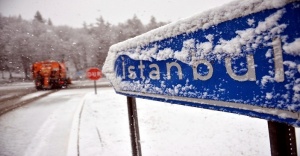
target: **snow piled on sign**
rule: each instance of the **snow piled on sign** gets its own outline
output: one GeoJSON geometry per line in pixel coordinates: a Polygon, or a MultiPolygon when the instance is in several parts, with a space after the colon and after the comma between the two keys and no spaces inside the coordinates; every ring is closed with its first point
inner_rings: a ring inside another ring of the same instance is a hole
{"type": "Polygon", "coordinates": [[[300,38],[296,38],[298,39],[295,39],[295,41],[291,43],[285,43],[283,47],[283,49],[284,49],[286,53],[296,56],[300,56],[300,38]]]}
{"type": "MultiPolygon", "coordinates": [[[[157,45],[151,48],[145,50],[141,50],[141,47],[137,46],[137,48],[131,49],[119,49],[116,55],[118,56],[123,55],[128,55],[131,59],[138,60],[152,60],[152,58],[159,60],[166,60],[172,58],[188,64],[193,64],[193,61],[197,61],[198,59],[209,58],[215,57],[220,60],[226,56],[238,56],[242,55],[242,47],[246,47],[243,51],[249,52],[254,50],[258,48],[261,43],[266,46],[272,44],[268,42],[271,38],[274,38],[282,32],[288,26],[285,24],[278,24],[278,22],[281,18],[284,13],[285,13],[285,9],[281,9],[276,12],[268,17],[263,21],[259,22],[257,27],[253,28],[249,28],[245,30],[236,30],[236,37],[229,40],[220,39],[216,42],[220,44],[213,45],[214,35],[212,34],[207,35],[206,38],[210,41],[201,43],[196,43],[194,39],[189,39],[183,42],[183,48],[179,51],[174,51],[170,48],[166,48],[157,52],[157,45]],[[190,54],[192,50],[195,54],[190,54]]],[[[297,52],[298,49],[293,46],[297,44],[296,41],[300,42],[300,39],[295,41],[295,43],[286,43],[286,49],[289,49],[289,53],[297,52]]],[[[114,49],[115,45],[110,48],[114,49]]]]}
{"type": "Polygon", "coordinates": [[[262,42],[264,40],[266,41],[274,37],[282,32],[285,27],[286,29],[286,24],[283,24],[279,25],[278,22],[279,20],[285,12],[285,9],[281,9],[274,14],[266,18],[265,21],[260,21],[257,27],[255,28],[248,28],[250,29],[236,31],[237,35],[236,37],[228,41],[226,40],[222,40],[218,41],[222,44],[216,45],[215,49],[212,53],[219,54],[226,53],[230,56],[237,56],[241,53],[242,49],[243,46],[247,46],[246,47],[245,51],[251,51],[257,49],[257,48],[262,42]]]}

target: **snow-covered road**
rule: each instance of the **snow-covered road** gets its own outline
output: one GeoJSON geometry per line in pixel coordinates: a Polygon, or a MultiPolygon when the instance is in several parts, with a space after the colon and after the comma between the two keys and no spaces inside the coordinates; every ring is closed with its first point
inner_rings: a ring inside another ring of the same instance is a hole
{"type": "Polygon", "coordinates": [[[22,107],[0,117],[0,146],[1,148],[0,155],[14,156],[23,155],[31,156],[52,155],[66,155],[68,148],[70,132],[75,111],[81,101],[88,90],[88,89],[79,90],[62,90],[36,101],[31,104],[22,107]]]}

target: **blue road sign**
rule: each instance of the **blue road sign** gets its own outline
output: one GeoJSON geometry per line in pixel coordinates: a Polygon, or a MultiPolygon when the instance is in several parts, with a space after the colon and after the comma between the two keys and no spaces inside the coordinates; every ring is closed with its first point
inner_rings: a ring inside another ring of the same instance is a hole
{"type": "Polygon", "coordinates": [[[300,97],[300,1],[267,0],[265,1],[255,0],[248,3],[237,1],[227,5],[162,27],[121,43],[111,46],[103,70],[106,76],[112,83],[117,93],[126,95],[209,109],[235,113],[275,121],[282,122],[299,127],[300,97]]]}

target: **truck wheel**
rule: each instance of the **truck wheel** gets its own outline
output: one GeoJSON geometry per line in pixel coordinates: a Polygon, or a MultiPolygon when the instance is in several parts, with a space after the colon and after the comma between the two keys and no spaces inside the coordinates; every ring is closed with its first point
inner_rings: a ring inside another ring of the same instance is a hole
{"type": "Polygon", "coordinates": [[[37,91],[38,90],[42,90],[42,87],[40,86],[36,86],[37,91]]]}

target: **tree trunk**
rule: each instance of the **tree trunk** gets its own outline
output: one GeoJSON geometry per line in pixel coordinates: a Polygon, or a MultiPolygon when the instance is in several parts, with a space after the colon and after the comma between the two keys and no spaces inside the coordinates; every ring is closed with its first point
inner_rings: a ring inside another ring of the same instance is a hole
{"type": "Polygon", "coordinates": [[[13,78],[12,73],[10,69],[6,64],[5,67],[9,73],[9,79],[12,79],[13,78]]]}
{"type": "Polygon", "coordinates": [[[23,69],[25,76],[24,74],[25,80],[29,80],[29,75],[28,74],[29,68],[30,64],[29,66],[30,59],[28,57],[22,56],[21,57],[21,58],[23,69]]]}

